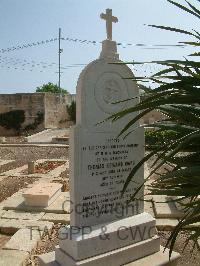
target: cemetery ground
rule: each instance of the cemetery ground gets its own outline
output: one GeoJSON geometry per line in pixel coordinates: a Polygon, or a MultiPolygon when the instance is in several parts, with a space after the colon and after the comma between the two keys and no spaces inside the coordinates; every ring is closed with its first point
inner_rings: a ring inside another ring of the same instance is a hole
{"type": "MultiPolygon", "coordinates": [[[[1,145],[0,150],[0,256],[1,258],[0,265],[16,265],[25,265],[27,266],[38,265],[37,256],[54,250],[56,245],[58,245],[58,231],[61,226],[69,223],[69,206],[65,206],[64,210],[62,209],[64,198],[69,197],[68,174],[69,174],[68,153],[68,145],[29,145],[19,144],[18,138],[16,145],[1,145]],[[23,192],[39,182],[43,182],[47,183],[54,182],[62,184],[62,192],[63,198],[57,201],[57,206],[53,202],[49,207],[42,209],[26,209],[23,205],[20,207],[23,192]],[[36,161],[35,173],[28,174],[28,161],[36,161]],[[30,233],[32,229],[32,240],[30,233]]],[[[182,214],[178,206],[164,203],[157,203],[146,202],[144,211],[148,212],[157,219],[157,227],[161,239],[161,243],[164,247],[171,230],[175,227],[182,214]]],[[[200,254],[198,246],[194,247],[192,241],[184,248],[187,233],[183,232],[178,237],[174,250],[181,254],[181,258],[178,265],[191,265],[195,266],[200,265],[200,254]]],[[[165,200],[165,196],[152,196],[153,201],[161,201],[165,200]]],[[[149,173],[150,161],[145,167],[145,175],[149,173]]]]}

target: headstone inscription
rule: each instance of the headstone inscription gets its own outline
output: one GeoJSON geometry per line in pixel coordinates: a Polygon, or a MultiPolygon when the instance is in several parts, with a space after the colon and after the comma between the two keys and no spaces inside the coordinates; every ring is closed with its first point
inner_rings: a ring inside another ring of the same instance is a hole
{"type": "MultiPolygon", "coordinates": [[[[125,65],[120,63],[116,42],[112,41],[112,37],[107,26],[107,40],[103,41],[100,58],[92,62],[84,69],[79,78],[77,86],[77,110],[76,124],[72,129],[70,137],[70,204],[71,208],[70,219],[70,225],[61,229],[59,235],[59,245],[52,256],[40,257],[40,265],[83,266],[120,266],[155,253],[160,250],[160,242],[155,230],[155,219],[149,214],[144,212],[143,202],[140,200],[129,203],[130,197],[144,180],[144,171],[143,166],[137,173],[122,197],[121,192],[126,179],[134,165],[144,157],[144,132],[139,126],[139,122],[135,124],[127,138],[117,137],[119,133],[126,124],[137,115],[129,114],[113,123],[109,121],[98,124],[109,116],[115,113],[131,107],[139,102],[139,90],[137,84],[127,78],[133,77],[131,70],[125,65]]],[[[107,10],[107,15],[100,16],[112,23],[112,12],[107,10]]],[[[144,194],[142,189],[136,198],[142,199],[144,194]]]]}

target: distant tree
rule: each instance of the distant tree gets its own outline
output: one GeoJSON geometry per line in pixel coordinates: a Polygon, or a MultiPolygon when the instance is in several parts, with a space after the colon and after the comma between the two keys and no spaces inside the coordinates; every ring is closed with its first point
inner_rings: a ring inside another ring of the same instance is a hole
{"type": "Polygon", "coordinates": [[[62,88],[61,89],[57,86],[59,85],[54,84],[50,82],[46,84],[44,84],[41,86],[36,88],[36,92],[46,92],[57,93],[61,93],[61,90],[63,94],[68,94],[68,91],[62,88]]]}

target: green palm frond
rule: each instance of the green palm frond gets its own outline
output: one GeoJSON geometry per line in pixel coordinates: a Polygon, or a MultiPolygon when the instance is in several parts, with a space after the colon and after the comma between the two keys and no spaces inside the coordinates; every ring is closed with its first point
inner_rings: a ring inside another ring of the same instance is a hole
{"type": "MultiPolygon", "coordinates": [[[[161,65],[164,69],[147,78],[139,77],[133,77],[132,80],[137,81],[153,81],[157,83],[157,87],[153,89],[144,90],[142,101],[137,105],[121,111],[109,117],[113,122],[130,114],[134,114],[133,118],[129,122],[121,131],[119,136],[125,136],[134,130],[134,125],[139,119],[153,110],[156,110],[165,115],[166,119],[161,122],[155,122],[149,126],[156,128],[154,132],[164,132],[168,130],[172,130],[176,133],[174,139],[170,141],[166,139],[163,144],[156,147],[137,164],[132,170],[127,178],[122,191],[123,194],[134,179],[135,175],[141,166],[148,160],[157,154],[157,159],[153,162],[153,167],[149,176],[145,179],[144,183],[139,186],[129,200],[137,199],[137,194],[143,187],[146,181],[152,174],[157,174],[157,179],[148,187],[152,194],[173,196],[178,196],[181,205],[184,209],[185,215],[174,230],[168,241],[170,245],[170,255],[174,246],[178,233],[182,230],[190,230],[192,224],[192,231],[188,240],[192,240],[197,241],[200,237],[200,228],[194,225],[200,221],[200,200],[199,196],[200,192],[200,62],[186,59],[178,60],[154,61],[148,63],[155,63],[161,65]],[[172,169],[158,175],[159,170],[165,165],[170,165],[172,169]],[[135,117],[135,111],[141,112],[135,117]]],[[[183,43],[198,48],[200,45],[200,34],[194,30],[192,32],[171,27],[150,25],[152,27],[180,33],[194,37],[195,41],[185,42],[183,43]]],[[[167,1],[186,12],[200,19],[200,10],[196,7],[187,1],[185,6],[171,0],[167,1]]],[[[197,51],[189,56],[199,56],[200,52],[197,51]]],[[[143,62],[128,62],[128,64],[139,64],[143,62]]]]}

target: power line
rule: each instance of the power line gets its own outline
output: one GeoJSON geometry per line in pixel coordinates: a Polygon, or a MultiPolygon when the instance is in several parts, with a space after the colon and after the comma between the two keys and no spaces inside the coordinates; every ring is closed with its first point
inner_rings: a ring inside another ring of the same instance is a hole
{"type": "MultiPolygon", "coordinates": [[[[129,47],[127,46],[138,47],[144,48],[146,47],[158,49],[164,49],[168,47],[174,47],[183,48],[187,46],[188,45],[182,44],[153,44],[135,43],[125,43],[119,42],[118,41],[117,46],[122,46],[124,48],[129,47]]],[[[92,45],[100,44],[103,42],[101,41],[97,41],[93,40],[81,39],[73,38],[65,37],[67,38],[62,38],[62,40],[70,42],[78,42],[84,44],[94,44],[92,45]]]]}
{"type": "MultiPolygon", "coordinates": [[[[119,42],[118,41],[117,46],[121,46],[122,48],[133,47],[138,47],[144,49],[164,49],[173,47],[180,48],[184,48],[188,46],[189,45],[183,44],[155,44],[135,43],[125,43],[119,42]]],[[[60,38],[51,38],[51,39],[40,41],[38,41],[31,43],[24,44],[6,48],[4,49],[0,49],[0,53],[4,53],[16,51],[33,47],[43,45],[57,41],[60,38]]],[[[89,44],[98,45],[102,43],[101,41],[91,40],[85,39],[81,39],[66,37],[61,37],[60,40],[62,40],[70,42],[76,42],[83,44],[89,44]]]]}
{"type": "MultiPolygon", "coordinates": [[[[35,67],[38,66],[43,66],[48,68],[49,67],[54,67],[58,66],[58,63],[52,62],[38,61],[34,60],[30,60],[18,58],[10,57],[5,56],[5,57],[0,56],[0,64],[2,63],[6,64],[19,65],[21,64],[22,66],[31,65],[35,67]]],[[[85,63],[75,63],[73,64],[65,65],[61,65],[61,69],[75,68],[78,67],[84,66],[87,64],[85,63]]]]}
{"type": "Polygon", "coordinates": [[[14,51],[23,49],[32,47],[42,45],[49,43],[54,42],[58,40],[57,38],[52,38],[52,39],[40,41],[35,42],[31,43],[25,44],[20,45],[7,48],[3,49],[0,49],[0,53],[12,52],[14,51]]]}

